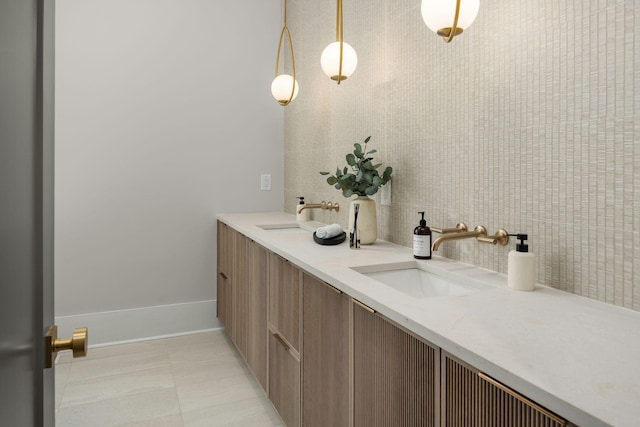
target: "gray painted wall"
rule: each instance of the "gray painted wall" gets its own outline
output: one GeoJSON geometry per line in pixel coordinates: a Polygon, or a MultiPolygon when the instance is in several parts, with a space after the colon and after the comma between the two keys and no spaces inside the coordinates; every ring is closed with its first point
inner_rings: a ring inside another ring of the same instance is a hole
{"type": "Polygon", "coordinates": [[[283,109],[271,98],[270,89],[283,7],[278,1],[134,0],[57,0],[56,129],[56,316],[60,316],[215,299],[215,213],[250,211],[281,211],[283,207],[283,109]],[[272,173],[272,191],[260,191],[260,173],[272,173]]]}

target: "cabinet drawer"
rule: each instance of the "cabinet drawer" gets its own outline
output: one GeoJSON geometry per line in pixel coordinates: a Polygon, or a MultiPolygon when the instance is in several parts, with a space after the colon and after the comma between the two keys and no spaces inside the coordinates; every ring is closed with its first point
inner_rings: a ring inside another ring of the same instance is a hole
{"type": "Polygon", "coordinates": [[[299,269],[278,255],[271,253],[269,257],[269,320],[271,324],[280,334],[298,353],[300,349],[300,277],[301,273],[299,269]]]}
{"type": "Polygon", "coordinates": [[[274,331],[270,331],[269,336],[269,388],[268,393],[270,399],[286,426],[291,427],[300,426],[300,416],[301,412],[300,403],[300,383],[301,377],[300,366],[300,362],[292,353],[282,338],[274,331]]]}
{"type": "Polygon", "coordinates": [[[480,372],[476,369],[448,355],[443,355],[443,398],[442,409],[445,425],[455,427],[482,427],[486,426],[499,427],[515,426],[522,427],[560,427],[568,425],[567,421],[551,412],[506,386],[480,372]]]}

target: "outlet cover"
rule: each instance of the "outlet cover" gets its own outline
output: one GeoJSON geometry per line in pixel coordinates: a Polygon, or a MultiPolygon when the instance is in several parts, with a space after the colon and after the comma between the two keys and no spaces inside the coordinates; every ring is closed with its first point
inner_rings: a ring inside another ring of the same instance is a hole
{"type": "Polygon", "coordinates": [[[261,177],[260,187],[261,191],[270,191],[271,189],[271,174],[262,174],[261,177]]]}
{"type": "Polygon", "coordinates": [[[381,197],[380,202],[382,206],[391,206],[391,185],[392,183],[390,179],[387,183],[380,188],[381,193],[381,197]]]}

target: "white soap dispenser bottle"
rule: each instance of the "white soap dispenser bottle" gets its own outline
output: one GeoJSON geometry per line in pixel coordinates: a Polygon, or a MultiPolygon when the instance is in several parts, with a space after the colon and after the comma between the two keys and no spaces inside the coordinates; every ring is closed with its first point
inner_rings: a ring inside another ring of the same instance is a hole
{"type": "Polygon", "coordinates": [[[510,251],[508,257],[508,285],[511,289],[523,291],[531,291],[535,289],[536,273],[536,258],[534,253],[528,251],[528,246],[525,242],[528,238],[528,234],[517,234],[515,235],[519,242],[516,246],[516,250],[510,251]]]}
{"type": "Polygon", "coordinates": [[[299,201],[297,205],[296,206],[296,218],[297,222],[306,222],[310,220],[310,214],[309,209],[306,209],[302,210],[302,209],[305,205],[304,197],[302,196],[298,196],[299,201]]]}

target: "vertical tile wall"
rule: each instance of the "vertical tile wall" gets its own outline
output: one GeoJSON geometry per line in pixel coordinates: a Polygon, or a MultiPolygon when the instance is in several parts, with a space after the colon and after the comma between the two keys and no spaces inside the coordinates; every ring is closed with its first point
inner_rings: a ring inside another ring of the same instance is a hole
{"type": "MultiPolygon", "coordinates": [[[[313,212],[318,221],[347,223],[348,202],[317,173],[321,170],[335,170],[354,143],[372,135],[370,145],[377,149],[376,159],[394,167],[391,208],[378,205],[380,238],[410,247],[412,231],[418,220],[417,210],[425,210],[430,224],[450,227],[461,221],[472,228],[481,223],[491,232],[499,228],[530,234],[530,247],[538,256],[538,282],[619,306],[640,310],[640,2],[615,0],[524,1],[483,0],[476,23],[450,44],[446,44],[422,23],[419,0],[344,0],[344,37],[358,52],[359,64],[355,74],[339,86],[322,74],[319,58],[324,47],[335,39],[335,1],[289,0],[288,22],[293,38],[300,94],[285,112],[285,200],[287,212],[294,212],[295,196],[305,195],[309,201],[333,200],[346,206],[339,214],[313,212]]],[[[506,274],[508,253],[516,244],[498,248],[469,241],[443,243],[439,254],[506,274]]]]}

